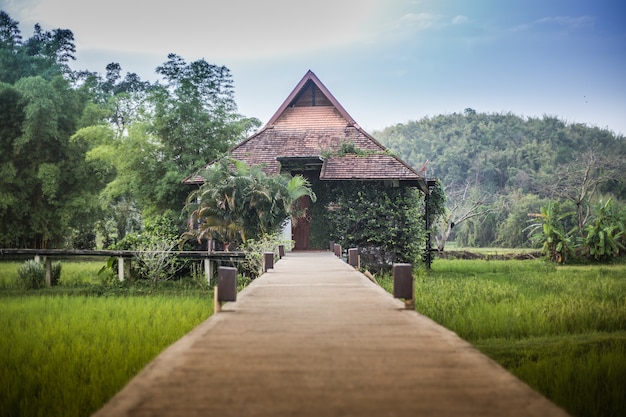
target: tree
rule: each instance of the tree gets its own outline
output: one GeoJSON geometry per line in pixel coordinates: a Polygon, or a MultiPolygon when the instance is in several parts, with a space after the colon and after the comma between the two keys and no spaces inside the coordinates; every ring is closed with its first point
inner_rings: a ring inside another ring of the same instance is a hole
{"type": "Polygon", "coordinates": [[[620,240],[624,232],[624,224],[615,207],[612,199],[608,199],[605,203],[599,202],[597,212],[592,222],[586,226],[586,235],[584,239],[584,244],[588,251],[588,255],[597,261],[603,261],[608,260],[618,255],[620,251],[626,249],[620,240]]]}
{"type": "Polygon", "coordinates": [[[261,125],[258,120],[245,118],[237,113],[230,71],[226,67],[209,64],[203,59],[188,64],[179,55],[169,54],[168,61],[156,69],[157,73],[163,76],[165,84],[156,86],[151,97],[151,103],[154,107],[154,116],[151,131],[159,144],[159,154],[154,162],[154,170],[148,171],[144,169],[137,172],[137,177],[142,188],[149,188],[152,192],[151,210],[158,212],[166,209],[179,210],[185,200],[186,190],[180,186],[180,181],[191,173],[196,171],[209,161],[217,159],[233,145],[244,138],[253,129],[261,125]]]}
{"type": "Polygon", "coordinates": [[[570,201],[575,204],[578,223],[578,230],[582,234],[591,215],[591,205],[600,186],[610,181],[616,181],[620,179],[620,175],[623,171],[624,161],[603,153],[593,147],[578,155],[574,161],[559,166],[552,177],[548,179],[547,189],[550,195],[570,201]]]}
{"type": "Polygon", "coordinates": [[[540,213],[534,213],[529,215],[537,220],[528,227],[529,233],[533,242],[541,245],[542,253],[549,256],[550,260],[560,263],[565,263],[573,252],[574,242],[570,232],[566,232],[567,228],[564,224],[566,219],[572,215],[570,212],[562,213],[561,205],[557,202],[550,202],[546,206],[542,207],[540,213]]]}
{"type": "Polygon", "coordinates": [[[0,86],[0,96],[9,100],[9,106],[3,107],[0,119],[6,122],[0,130],[0,141],[3,152],[0,158],[0,166],[4,174],[0,193],[8,196],[0,210],[2,221],[0,228],[0,240],[3,246],[43,248],[64,246],[75,230],[86,230],[93,229],[94,218],[99,209],[97,195],[109,179],[108,167],[91,163],[85,159],[86,152],[95,144],[85,141],[70,139],[83,109],[76,93],[64,78],[58,76],[49,80],[39,77],[21,78],[14,87],[0,86]]]}
{"type": "Polygon", "coordinates": [[[303,214],[297,210],[296,203],[302,196],[309,196],[314,202],[316,198],[307,180],[300,176],[277,175],[268,177],[259,166],[249,167],[245,163],[229,158],[222,158],[206,170],[202,175],[205,179],[204,184],[197,190],[189,194],[186,207],[189,214],[188,230],[185,235],[186,239],[196,238],[199,242],[203,239],[219,240],[227,244],[245,242],[250,238],[257,240],[276,233],[280,230],[286,219],[291,215],[294,219],[303,214]]]}
{"type": "Polygon", "coordinates": [[[484,217],[495,210],[496,208],[488,204],[492,197],[489,193],[483,192],[477,187],[472,187],[469,181],[461,187],[446,192],[447,200],[446,214],[440,217],[436,228],[437,232],[436,239],[438,251],[444,251],[445,245],[450,237],[454,228],[468,219],[484,217]]]}

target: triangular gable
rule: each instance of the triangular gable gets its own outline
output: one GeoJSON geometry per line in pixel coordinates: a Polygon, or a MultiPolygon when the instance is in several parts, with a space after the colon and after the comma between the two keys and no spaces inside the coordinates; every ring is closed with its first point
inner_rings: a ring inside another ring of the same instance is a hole
{"type": "Polygon", "coordinates": [[[332,105],[346,121],[348,126],[352,126],[356,125],[354,120],[332,94],[312,71],[308,70],[304,76],[274,114],[269,120],[266,126],[273,126],[283,114],[287,108],[306,102],[303,97],[306,92],[310,92],[311,96],[311,106],[320,105],[326,101],[332,105]],[[322,97],[316,98],[318,90],[322,95],[322,97]]]}
{"type": "MultiPolygon", "coordinates": [[[[320,161],[320,180],[390,180],[412,186],[418,186],[422,191],[428,192],[423,176],[395,155],[390,154],[385,147],[360,127],[310,69],[296,86],[263,128],[233,148],[229,153],[231,157],[246,162],[249,166],[260,165],[266,173],[272,175],[280,173],[288,164],[301,163],[305,161],[320,161]],[[342,157],[340,150],[347,143],[353,144],[363,155],[346,154],[342,157]]],[[[182,181],[188,184],[198,184],[203,182],[198,172],[182,181]]]]}

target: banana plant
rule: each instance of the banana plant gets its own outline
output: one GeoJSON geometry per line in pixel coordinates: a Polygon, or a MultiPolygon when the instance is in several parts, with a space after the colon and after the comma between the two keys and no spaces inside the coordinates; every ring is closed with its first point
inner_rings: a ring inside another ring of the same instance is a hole
{"type": "Polygon", "coordinates": [[[540,209],[540,213],[533,213],[528,215],[535,220],[526,230],[528,230],[531,241],[536,244],[541,245],[541,249],[543,254],[548,256],[551,260],[562,264],[566,262],[569,257],[573,252],[574,243],[572,235],[572,231],[566,232],[563,225],[564,220],[573,215],[573,212],[561,213],[561,205],[557,202],[551,202],[540,209]]]}

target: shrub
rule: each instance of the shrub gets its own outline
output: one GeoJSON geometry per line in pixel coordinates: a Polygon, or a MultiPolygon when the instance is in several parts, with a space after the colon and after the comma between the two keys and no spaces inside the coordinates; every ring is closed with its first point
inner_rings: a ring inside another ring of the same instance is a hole
{"type": "Polygon", "coordinates": [[[60,281],[62,267],[61,262],[56,262],[52,264],[51,273],[51,286],[57,286],[60,281]]]}
{"type": "Polygon", "coordinates": [[[45,270],[43,266],[39,263],[33,260],[27,260],[18,270],[18,287],[25,289],[34,289],[41,288],[45,286],[45,270]]]}
{"type": "Polygon", "coordinates": [[[285,249],[290,249],[293,243],[292,241],[284,239],[281,234],[275,234],[271,235],[267,235],[258,239],[249,239],[244,243],[240,245],[239,249],[245,253],[245,259],[240,268],[240,272],[245,276],[253,279],[259,276],[263,272],[264,252],[274,252],[275,256],[278,256],[278,246],[282,244],[285,245],[285,249]]]}

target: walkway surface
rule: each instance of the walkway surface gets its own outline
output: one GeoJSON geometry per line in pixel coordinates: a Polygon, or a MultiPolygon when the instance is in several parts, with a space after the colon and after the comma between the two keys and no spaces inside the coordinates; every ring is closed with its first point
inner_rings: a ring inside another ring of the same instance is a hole
{"type": "Polygon", "coordinates": [[[222,312],[211,317],[166,350],[151,363],[95,415],[99,417],[110,416],[378,416],[567,416],[565,412],[534,391],[453,333],[414,311],[405,310],[404,305],[330,253],[302,253],[292,252],[275,264],[275,268],[256,280],[238,295],[237,303],[225,303],[222,312]]]}

